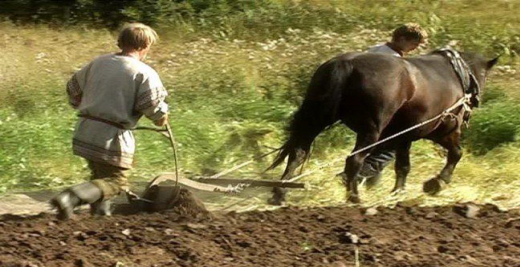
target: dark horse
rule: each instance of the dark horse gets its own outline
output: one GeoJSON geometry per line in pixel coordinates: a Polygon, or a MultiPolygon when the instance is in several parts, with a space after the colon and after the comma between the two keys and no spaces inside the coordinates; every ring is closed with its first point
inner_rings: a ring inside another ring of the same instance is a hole
{"type": "MultiPolygon", "coordinates": [[[[358,150],[415,125],[435,117],[451,107],[466,95],[468,81],[463,80],[445,51],[437,51],[430,54],[411,58],[401,58],[385,54],[363,53],[349,53],[335,57],[320,66],[313,76],[303,102],[295,114],[289,128],[289,138],[282,147],[281,151],[270,168],[274,168],[283,162],[285,158],[289,158],[282,180],[293,178],[294,170],[304,162],[309,153],[311,145],[318,134],[338,121],[354,131],[357,135],[354,151],[358,150]]],[[[426,182],[423,188],[426,193],[434,194],[440,191],[444,183],[450,183],[452,174],[456,165],[462,156],[460,141],[462,122],[468,114],[462,105],[451,111],[449,116],[445,116],[369,150],[347,157],[343,177],[348,193],[348,199],[353,202],[359,202],[358,189],[358,174],[366,157],[379,149],[392,149],[396,151],[396,159],[395,164],[396,180],[394,191],[403,189],[410,166],[409,152],[412,142],[423,138],[431,140],[448,150],[447,163],[438,175],[426,182]]],[[[487,60],[476,54],[460,53],[459,60],[466,68],[466,73],[472,76],[470,88],[483,89],[488,72],[499,59],[487,60]]],[[[284,201],[285,193],[281,188],[275,188],[270,204],[279,204],[284,201]]],[[[476,102],[472,102],[466,107],[474,107],[476,102]]]]}

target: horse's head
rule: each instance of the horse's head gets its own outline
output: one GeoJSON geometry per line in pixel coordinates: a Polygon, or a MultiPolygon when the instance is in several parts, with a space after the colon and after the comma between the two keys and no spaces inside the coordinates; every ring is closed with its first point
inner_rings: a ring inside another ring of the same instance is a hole
{"type": "Polygon", "coordinates": [[[484,89],[486,79],[492,67],[498,62],[499,56],[495,58],[490,60],[478,54],[474,53],[461,52],[460,55],[468,65],[475,77],[481,89],[484,89]]]}

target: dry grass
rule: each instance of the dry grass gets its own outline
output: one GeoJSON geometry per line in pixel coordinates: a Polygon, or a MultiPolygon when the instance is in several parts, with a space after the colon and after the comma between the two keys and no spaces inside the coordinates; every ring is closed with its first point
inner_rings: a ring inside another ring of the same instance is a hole
{"type": "MultiPolygon", "coordinates": [[[[212,173],[252,156],[268,150],[265,146],[276,147],[283,141],[283,127],[297,104],[313,70],[318,64],[336,54],[353,50],[362,51],[371,45],[386,41],[390,31],[360,25],[345,34],[321,29],[307,31],[288,29],[277,39],[242,40],[211,37],[180,39],[173,32],[161,31],[162,40],[152,51],[147,62],[158,70],[171,94],[174,130],[180,143],[181,163],[185,169],[198,173],[212,173]]],[[[63,87],[66,81],[75,70],[98,55],[116,51],[114,34],[102,29],[69,28],[55,29],[44,26],[17,26],[1,22],[0,27],[0,117],[1,138],[0,145],[0,192],[67,185],[83,179],[87,173],[83,162],[69,153],[74,113],[66,104],[63,87]]],[[[444,159],[437,154],[430,143],[418,142],[414,147],[407,191],[397,196],[388,195],[394,181],[391,168],[386,169],[383,183],[372,191],[362,191],[364,205],[394,205],[397,201],[415,202],[421,205],[436,205],[464,201],[489,202],[507,208],[520,206],[520,151],[518,142],[500,146],[483,156],[475,156],[467,152],[457,169],[451,186],[436,197],[427,197],[421,191],[423,182],[437,173],[442,167],[444,159]]],[[[344,203],[345,190],[336,174],[342,170],[342,163],[303,179],[309,186],[307,190],[291,192],[289,199],[290,205],[332,205],[344,203]]],[[[171,171],[170,152],[165,141],[153,134],[138,133],[139,143],[138,166],[132,179],[145,181],[160,171],[171,171]]],[[[306,169],[346,156],[352,143],[348,135],[336,129],[334,133],[327,133],[318,140],[320,147],[306,169]]],[[[499,67],[490,79],[489,83],[502,89],[509,100],[520,100],[518,58],[512,57],[499,67]]],[[[498,18],[486,11],[487,5],[479,0],[469,17],[501,23],[507,19],[511,24],[518,20],[505,6],[517,6],[517,2],[497,1],[489,4],[505,15],[498,18]]],[[[265,192],[244,202],[240,209],[265,208],[265,192]]],[[[268,160],[238,173],[245,176],[256,175],[267,166],[268,160]]],[[[216,206],[225,206],[240,198],[224,197],[216,206]]],[[[280,169],[263,176],[270,179],[279,175],[280,169]]],[[[451,9],[439,12],[440,16],[454,16],[451,9]]],[[[469,1],[461,1],[454,4],[460,10],[469,1]]],[[[406,10],[413,7],[400,1],[401,9],[406,10]]]]}

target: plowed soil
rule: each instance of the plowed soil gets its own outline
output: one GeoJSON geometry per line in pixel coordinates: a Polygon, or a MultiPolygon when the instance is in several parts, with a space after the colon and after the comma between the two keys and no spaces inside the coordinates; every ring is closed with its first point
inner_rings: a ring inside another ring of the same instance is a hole
{"type": "Polygon", "coordinates": [[[56,221],[51,213],[26,218],[9,215],[0,216],[0,266],[213,266],[355,266],[356,262],[361,266],[520,266],[520,212],[516,210],[504,212],[491,205],[472,207],[471,212],[467,213],[467,204],[458,206],[425,208],[401,206],[366,210],[352,207],[306,208],[287,207],[272,211],[258,211],[243,213],[184,215],[176,211],[156,213],[121,214],[106,218],[93,218],[87,213],[77,215],[74,220],[64,222],[56,221]]]}

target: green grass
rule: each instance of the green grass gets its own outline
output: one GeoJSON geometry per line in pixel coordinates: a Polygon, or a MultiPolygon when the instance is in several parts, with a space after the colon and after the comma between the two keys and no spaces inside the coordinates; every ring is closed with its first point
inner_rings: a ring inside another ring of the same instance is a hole
{"type": "MultiPolygon", "coordinates": [[[[219,16],[211,16],[211,10],[207,10],[195,17],[179,19],[158,25],[161,42],[154,47],[147,62],[157,69],[170,93],[171,121],[179,145],[180,163],[184,170],[199,174],[213,174],[234,164],[269,151],[270,147],[277,147],[284,141],[284,129],[292,113],[301,101],[310,76],[318,65],[336,54],[354,50],[361,51],[374,44],[386,41],[392,28],[401,22],[418,21],[430,31],[430,46],[421,52],[450,43],[459,49],[481,51],[488,55],[504,54],[501,63],[490,78],[483,107],[475,112],[470,128],[464,133],[465,156],[457,168],[452,186],[436,198],[424,197],[420,190],[422,182],[436,174],[442,167],[445,157],[431,143],[423,141],[414,144],[408,192],[396,197],[387,197],[394,181],[392,168],[386,169],[383,185],[362,195],[367,204],[393,204],[397,201],[415,201],[423,205],[448,203],[458,201],[487,201],[507,207],[519,206],[519,143],[517,139],[520,105],[518,60],[519,20],[514,10],[519,8],[519,1],[396,1],[389,5],[367,1],[303,1],[299,3],[286,1],[267,1],[242,11],[232,10],[219,16]]],[[[0,193],[33,190],[70,185],[87,178],[88,171],[83,160],[71,154],[72,129],[76,120],[74,112],[67,104],[64,89],[66,81],[76,69],[101,54],[116,51],[114,35],[108,30],[83,26],[55,28],[43,25],[17,26],[5,21],[0,26],[0,63],[0,193]]],[[[173,170],[173,160],[168,140],[153,132],[137,132],[138,149],[132,181],[147,180],[161,172],[173,170]]],[[[326,205],[343,203],[345,191],[335,174],[343,169],[342,163],[303,179],[310,186],[309,190],[291,193],[289,202],[300,205],[326,205]]],[[[336,127],[318,137],[307,170],[347,155],[354,141],[353,133],[343,127],[336,127]]],[[[269,158],[238,172],[243,176],[277,178],[282,169],[259,175],[269,164],[269,158]]],[[[262,200],[253,199],[245,203],[251,207],[263,207],[262,200]]]]}

